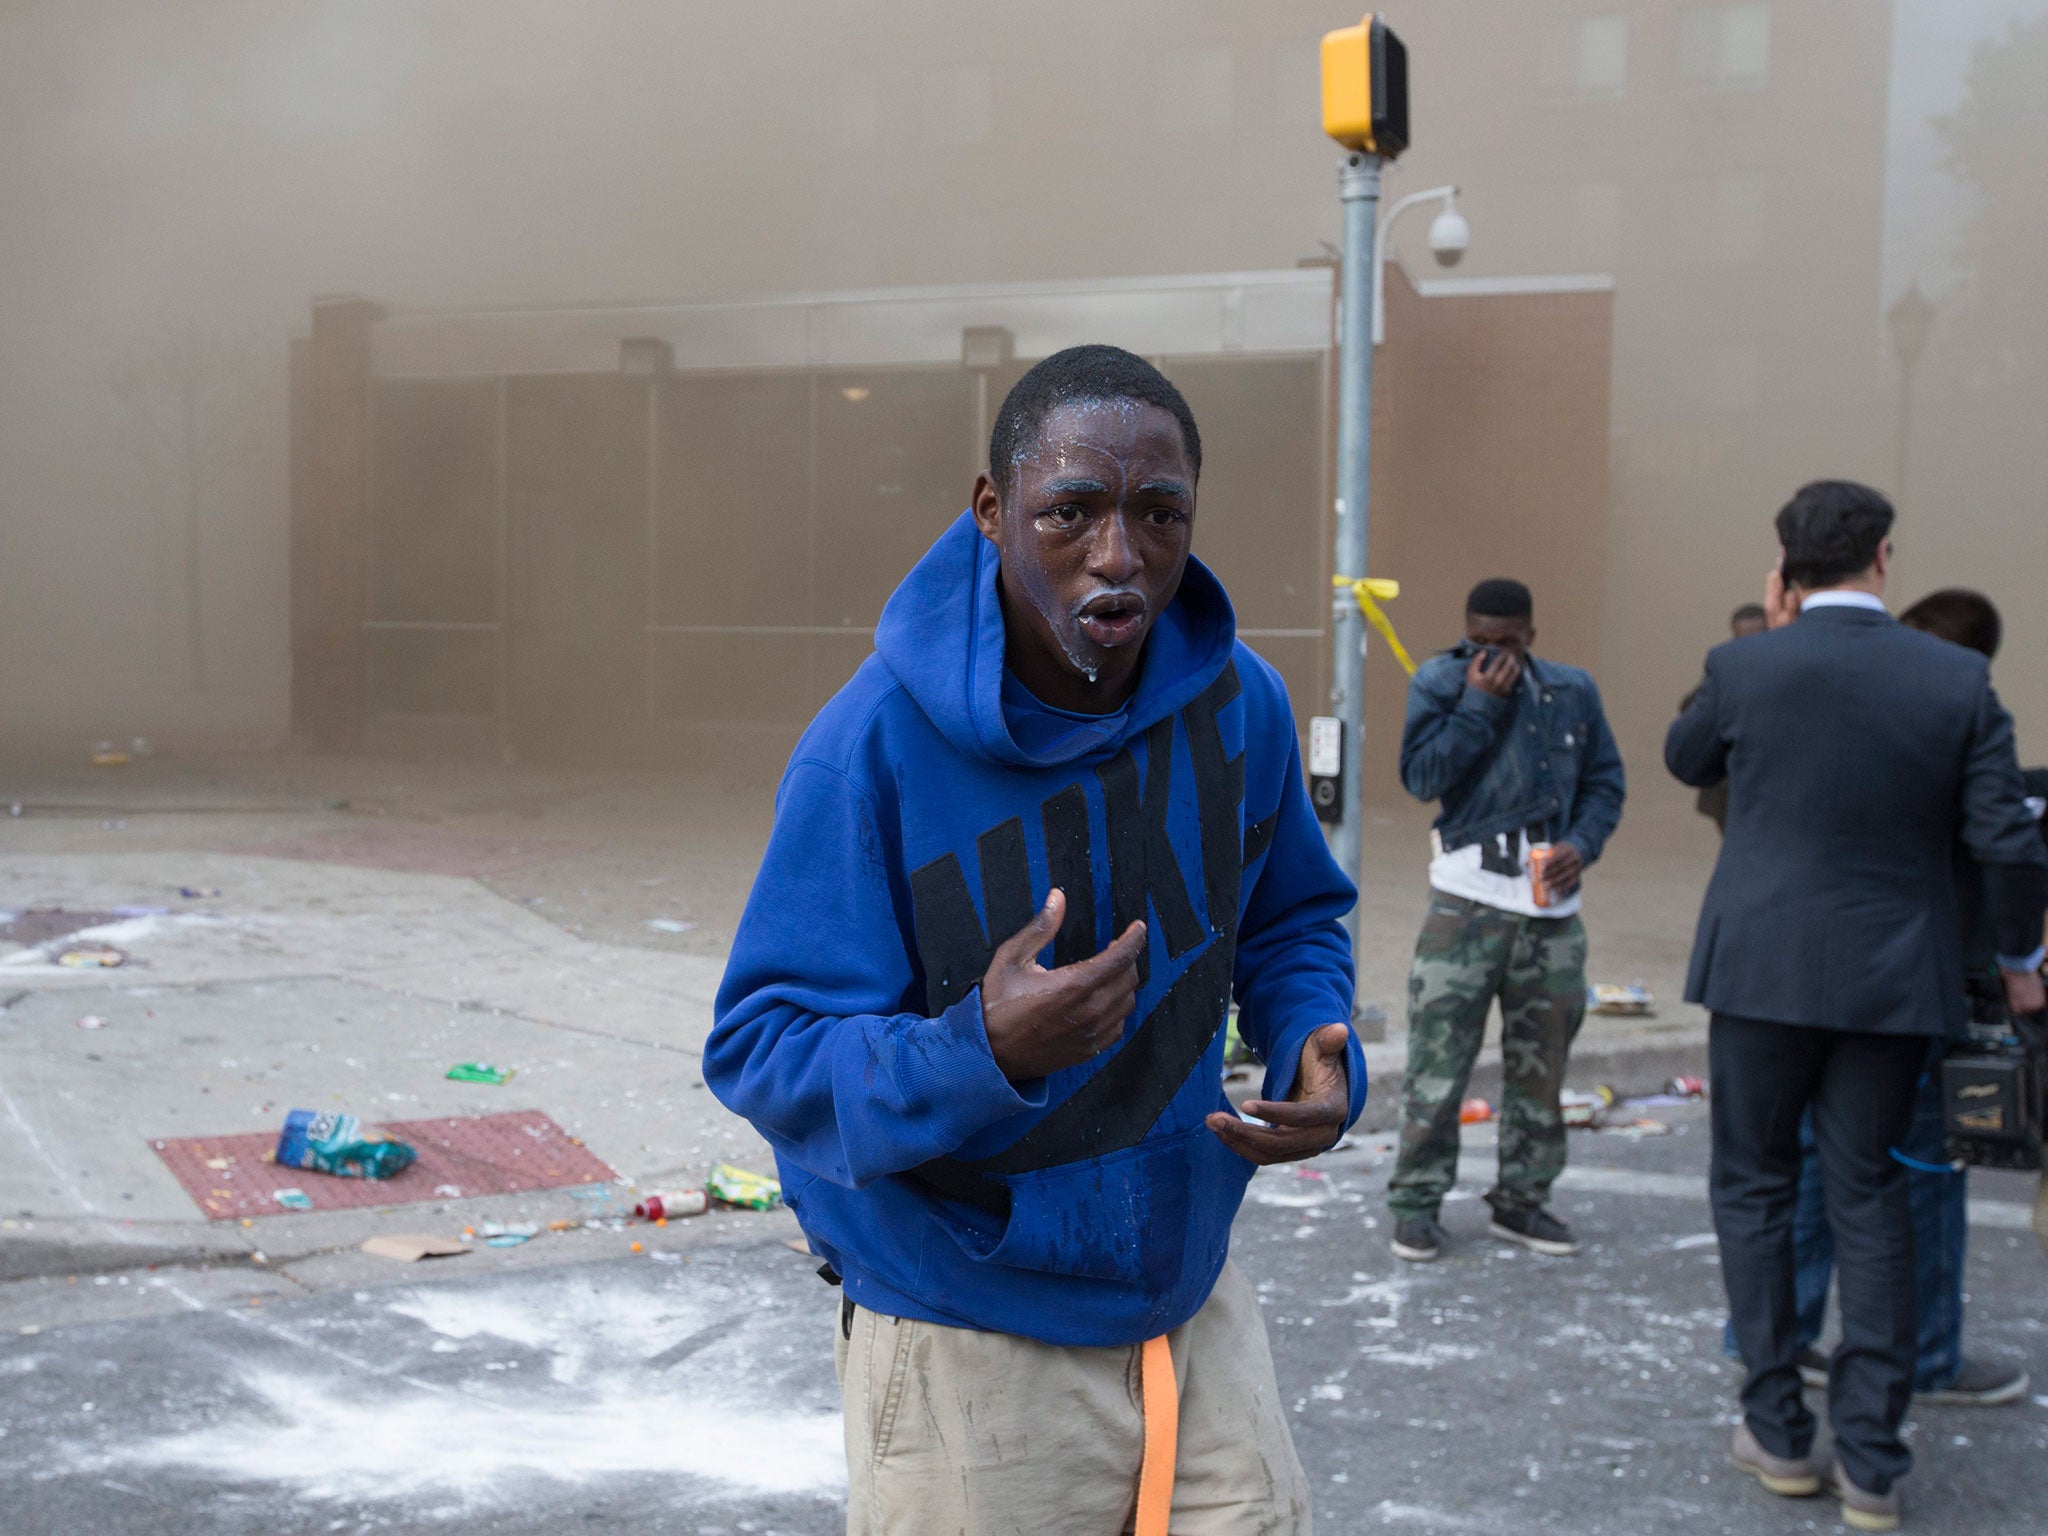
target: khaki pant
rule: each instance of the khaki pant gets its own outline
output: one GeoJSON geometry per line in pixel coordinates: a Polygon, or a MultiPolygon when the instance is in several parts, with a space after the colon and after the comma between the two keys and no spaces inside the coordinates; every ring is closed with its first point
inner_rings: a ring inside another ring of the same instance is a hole
{"type": "MultiPolygon", "coordinates": [[[[848,1536],[1115,1536],[1131,1530],[1143,1447],[1139,1347],[1058,1347],[1019,1337],[892,1318],[855,1307],[849,1330],[835,1326],[849,1470],[848,1536]]],[[[1226,1264],[1208,1301],[1192,1320],[1168,1335],[1181,1403],[1171,1536],[1307,1536],[1311,1527],[1309,1488],[1293,1450],[1257,1299],[1235,1266],[1226,1264]]]]}

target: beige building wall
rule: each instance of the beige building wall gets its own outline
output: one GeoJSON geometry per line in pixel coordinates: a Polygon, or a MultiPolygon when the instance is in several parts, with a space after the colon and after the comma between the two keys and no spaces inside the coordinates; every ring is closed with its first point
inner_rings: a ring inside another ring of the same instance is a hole
{"type": "MultiPolygon", "coordinates": [[[[280,8],[263,0],[113,0],[5,8],[0,40],[10,71],[0,171],[8,211],[0,379],[0,644],[9,654],[0,707],[21,730],[282,735],[290,709],[285,352],[313,294],[361,291],[399,309],[769,294],[1287,268],[1337,239],[1336,153],[1317,123],[1317,40],[1358,13],[1317,0],[1041,0],[1029,6],[964,7],[924,0],[862,6],[379,0],[280,8]],[[230,463],[212,465],[196,512],[177,456],[142,454],[135,410],[117,389],[183,325],[231,341],[213,375],[146,380],[145,406],[161,422],[189,389],[254,403],[213,434],[230,463]]],[[[1635,763],[1649,768],[1663,719],[1768,553],[1762,522],[1790,487],[1815,472],[1888,473],[1889,370],[1875,305],[1890,10],[1885,0],[1427,0],[1392,12],[1412,51],[1415,147],[1388,176],[1389,195],[1450,179],[1463,184],[1475,243],[1459,275],[1614,274],[1613,506],[1603,554],[1610,614],[1601,673],[1635,763]]],[[[1428,269],[1419,214],[1394,242],[1413,271],[1428,269]]]]}

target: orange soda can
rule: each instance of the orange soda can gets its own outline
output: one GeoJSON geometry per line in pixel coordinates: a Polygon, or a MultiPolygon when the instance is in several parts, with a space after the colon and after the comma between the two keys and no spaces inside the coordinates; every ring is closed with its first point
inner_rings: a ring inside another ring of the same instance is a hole
{"type": "Polygon", "coordinates": [[[1532,897],[1535,907],[1546,907],[1550,905],[1550,896],[1545,879],[1547,866],[1554,852],[1552,844],[1547,843],[1531,844],[1529,851],[1528,865],[1532,886],[1532,897]]]}

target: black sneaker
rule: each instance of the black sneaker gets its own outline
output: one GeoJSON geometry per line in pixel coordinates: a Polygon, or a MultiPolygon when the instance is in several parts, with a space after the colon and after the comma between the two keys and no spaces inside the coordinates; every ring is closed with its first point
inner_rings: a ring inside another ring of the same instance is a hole
{"type": "Polygon", "coordinates": [[[1955,1380],[1946,1388],[1929,1391],[1916,1391],[1913,1396],[1916,1403],[1933,1405],[1998,1406],[2020,1401],[2026,1394],[2031,1383],[2027,1371],[2008,1365],[1965,1358],[1955,1380]]]}
{"type": "Polygon", "coordinates": [[[1391,1244],[1393,1253],[1398,1257],[1412,1263],[1434,1262],[1442,1252],[1443,1229],[1433,1215],[1399,1219],[1391,1244]]]}
{"type": "Polygon", "coordinates": [[[1823,1389],[1828,1386],[1831,1363],[1830,1357],[1812,1345],[1799,1349],[1796,1362],[1798,1371],[1804,1385],[1810,1388],[1823,1389]]]}
{"type": "Polygon", "coordinates": [[[1567,1226],[1541,1207],[1527,1210],[1496,1210],[1490,1229],[1494,1236],[1526,1247],[1540,1254],[1561,1257],[1577,1255],[1580,1245],[1567,1226]]]}

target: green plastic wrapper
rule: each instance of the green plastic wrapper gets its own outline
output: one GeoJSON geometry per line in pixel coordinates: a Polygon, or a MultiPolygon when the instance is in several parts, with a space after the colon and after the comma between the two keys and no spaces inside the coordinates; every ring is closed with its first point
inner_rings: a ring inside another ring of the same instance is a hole
{"type": "Polygon", "coordinates": [[[318,1171],[338,1176],[383,1180],[402,1172],[416,1160],[417,1154],[412,1145],[366,1132],[356,1115],[295,1109],[288,1114],[276,1151],[276,1162],[282,1166],[318,1171]]]}
{"type": "Polygon", "coordinates": [[[478,1062],[463,1062],[451,1067],[445,1075],[447,1079],[462,1082],[496,1085],[501,1085],[513,1077],[515,1069],[478,1062]]]}
{"type": "Polygon", "coordinates": [[[713,1168],[706,1184],[706,1193],[712,1201],[746,1209],[769,1210],[781,1205],[781,1187],[778,1180],[728,1164],[720,1164],[713,1168]]]}

